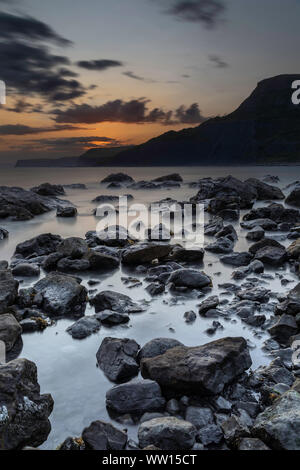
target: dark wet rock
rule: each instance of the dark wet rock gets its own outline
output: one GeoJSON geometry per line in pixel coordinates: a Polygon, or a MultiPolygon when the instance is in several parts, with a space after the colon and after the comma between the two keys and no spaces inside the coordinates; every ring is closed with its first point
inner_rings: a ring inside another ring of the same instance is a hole
{"type": "MultiPolygon", "coordinates": [[[[150,181],[146,181],[142,180],[143,181],[140,181],[130,184],[129,188],[131,189],[138,190],[148,190],[157,189],[160,185],[159,183],[155,183],[150,181]]],[[[165,183],[160,183],[163,184],[167,184],[165,183]]]]}
{"type": "Polygon", "coordinates": [[[248,266],[251,262],[253,258],[253,255],[247,252],[244,252],[240,253],[234,253],[221,257],[221,261],[225,264],[238,267],[244,266],[248,266]]]}
{"type": "Polygon", "coordinates": [[[234,446],[240,438],[246,437],[250,437],[250,433],[249,429],[242,421],[238,416],[232,414],[226,421],[221,424],[222,432],[223,430],[225,440],[230,446],[234,446]]]}
{"type": "Polygon", "coordinates": [[[286,248],[277,247],[273,246],[267,246],[263,248],[262,248],[256,252],[255,257],[255,259],[261,261],[263,264],[275,267],[281,266],[287,259],[287,253],[285,249],[286,248]]]}
{"type": "Polygon", "coordinates": [[[62,253],[54,252],[52,253],[46,257],[42,263],[42,267],[45,271],[49,272],[50,271],[55,271],[57,268],[57,264],[64,256],[62,253]]]}
{"type": "Polygon", "coordinates": [[[259,219],[269,219],[278,224],[287,223],[292,223],[294,224],[300,221],[300,214],[298,210],[284,207],[282,204],[272,203],[270,205],[253,209],[248,213],[244,215],[243,220],[248,221],[259,219]]]}
{"type": "Polygon", "coordinates": [[[58,208],[56,213],[57,217],[68,218],[76,217],[77,215],[77,211],[76,207],[71,206],[67,206],[65,207],[60,207],[58,208]]]}
{"type": "Polygon", "coordinates": [[[241,438],[238,444],[238,450],[241,451],[263,451],[270,450],[270,448],[264,444],[264,442],[259,439],[255,438],[241,438]]]}
{"type": "Polygon", "coordinates": [[[14,278],[11,271],[7,269],[3,269],[5,270],[0,270],[0,314],[6,312],[7,308],[15,303],[17,298],[18,290],[19,283],[14,278]]]}
{"type": "Polygon", "coordinates": [[[132,301],[132,299],[128,296],[117,292],[111,291],[103,291],[98,294],[92,299],[91,298],[91,303],[95,308],[96,313],[106,310],[110,310],[122,313],[137,313],[143,311],[143,308],[136,303],[132,301]]]}
{"type": "Polygon", "coordinates": [[[103,179],[101,182],[102,183],[120,182],[123,183],[130,183],[134,182],[133,178],[123,173],[117,173],[115,174],[111,174],[103,179]]]}
{"type": "Polygon", "coordinates": [[[300,238],[298,233],[298,238],[287,248],[287,252],[289,257],[295,259],[300,259],[300,238]]]}
{"type": "Polygon", "coordinates": [[[64,188],[73,189],[78,189],[83,190],[87,189],[87,186],[85,184],[81,183],[75,183],[71,184],[64,185],[63,184],[64,188]]]}
{"type": "Polygon", "coordinates": [[[255,315],[244,319],[243,321],[249,325],[250,326],[256,327],[260,327],[264,324],[266,320],[266,316],[263,314],[258,314],[260,315],[255,315]]]}
{"type": "Polygon", "coordinates": [[[269,407],[258,416],[256,420],[252,431],[253,435],[261,439],[274,450],[300,450],[300,394],[294,390],[290,390],[277,399],[273,405],[269,407]]]}
{"type": "Polygon", "coordinates": [[[171,415],[177,415],[179,412],[180,414],[180,406],[179,401],[173,398],[168,401],[166,405],[166,412],[170,414],[171,415]]]}
{"type": "Polygon", "coordinates": [[[237,233],[235,229],[232,225],[226,225],[228,226],[224,226],[218,233],[217,231],[216,235],[215,235],[217,239],[220,238],[226,237],[227,238],[233,242],[237,241],[238,238],[237,233]]]}
{"type": "Polygon", "coordinates": [[[50,273],[45,277],[34,285],[35,297],[34,301],[50,316],[83,316],[86,307],[87,293],[85,287],[81,286],[74,277],[57,273],[50,273]]]}
{"type": "Polygon", "coordinates": [[[292,205],[298,207],[300,207],[300,186],[297,186],[288,196],[285,201],[287,204],[292,205]]]}
{"type": "Polygon", "coordinates": [[[170,349],[172,349],[179,346],[183,346],[183,344],[177,340],[172,338],[158,338],[151,340],[142,347],[139,352],[138,356],[138,360],[141,361],[142,359],[151,358],[162,355],[163,354],[170,349]]]}
{"type": "Polygon", "coordinates": [[[37,369],[35,364],[25,359],[17,359],[0,366],[0,434],[1,448],[7,450],[19,450],[26,446],[38,447],[46,440],[51,430],[51,426],[48,418],[52,411],[53,405],[53,400],[51,395],[40,395],[40,389],[37,380],[37,369]]]}
{"type": "Polygon", "coordinates": [[[209,221],[207,225],[206,223],[204,229],[204,234],[207,236],[213,236],[215,235],[222,230],[224,225],[223,220],[221,217],[215,217],[209,221]]]}
{"type": "Polygon", "coordinates": [[[146,287],[146,291],[152,296],[155,296],[164,293],[165,289],[165,286],[162,284],[158,282],[154,282],[152,283],[146,287]]]}
{"type": "Polygon", "coordinates": [[[153,358],[143,359],[141,362],[141,368],[143,376],[156,381],[164,388],[174,391],[186,392],[190,393],[194,390],[199,394],[217,394],[221,392],[226,384],[230,383],[233,379],[237,377],[250,367],[251,361],[246,341],[242,338],[226,338],[198,347],[179,347],[172,349],[161,355],[153,358]]]}
{"type": "Polygon", "coordinates": [[[130,382],[116,386],[109,390],[106,395],[106,404],[108,408],[119,414],[124,414],[128,413],[137,414],[142,414],[146,412],[151,412],[163,410],[165,406],[166,402],[161,393],[161,390],[159,386],[156,382],[149,380],[132,380],[130,382]]]}
{"type": "Polygon", "coordinates": [[[219,299],[217,296],[213,296],[208,298],[199,305],[199,314],[201,315],[205,315],[209,310],[214,309],[219,305],[219,299]]]}
{"type": "Polygon", "coordinates": [[[241,222],[241,227],[247,230],[251,230],[257,226],[260,226],[263,230],[272,231],[277,230],[277,223],[270,219],[266,218],[259,218],[261,219],[257,219],[241,222]]]}
{"type": "MultiPolygon", "coordinates": [[[[224,329],[223,325],[219,322],[214,320],[210,328],[208,328],[205,332],[209,335],[213,335],[215,334],[217,330],[222,329],[220,330],[224,329]]],[[[211,311],[208,311],[206,315],[207,316],[209,316],[211,311]]]]}
{"type": "Polygon", "coordinates": [[[10,233],[6,230],[0,227],[0,241],[4,240],[4,239],[8,238],[9,234],[10,233]]]}
{"type": "Polygon", "coordinates": [[[99,366],[110,380],[118,383],[127,381],[138,374],[139,368],[137,361],[137,355],[140,348],[138,344],[134,340],[126,339],[122,339],[106,337],[103,341],[96,355],[99,366]]]}
{"type": "Polygon", "coordinates": [[[159,183],[168,181],[183,182],[183,180],[181,176],[177,173],[175,173],[173,174],[165,175],[152,180],[153,182],[157,182],[159,183]]]}
{"type": "Polygon", "coordinates": [[[1,260],[0,263],[0,271],[5,270],[7,270],[9,265],[7,261],[5,260],[1,260]]]}
{"type": "MultiPolygon", "coordinates": [[[[13,347],[19,338],[22,332],[22,328],[18,322],[12,314],[0,314],[0,341],[4,342],[6,347],[6,351],[10,351],[13,347]]],[[[1,424],[1,419],[0,422],[1,424]]]]}
{"type": "Polygon", "coordinates": [[[263,228],[259,226],[255,226],[254,228],[247,233],[246,238],[251,241],[259,241],[264,238],[265,234],[265,232],[263,228]]]}
{"type": "Polygon", "coordinates": [[[20,325],[22,328],[22,333],[30,333],[43,330],[42,329],[41,327],[41,323],[36,320],[38,319],[32,318],[25,318],[25,319],[20,321],[20,325]]]}
{"type": "Polygon", "coordinates": [[[238,221],[240,216],[240,214],[239,210],[230,209],[226,208],[228,209],[224,209],[217,213],[223,220],[230,222],[238,221]]]}
{"type": "Polygon", "coordinates": [[[144,422],[152,420],[152,419],[165,417],[165,414],[161,412],[147,412],[143,414],[140,419],[140,424],[144,423],[144,422]]]}
{"type": "Polygon", "coordinates": [[[22,221],[29,220],[36,216],[47,212],[64,203],[58,199],[40,196],[32,191],[27,191],[18,187],[10,187],[0,186],[0,219],[4,219],[8,218],[14,221],[22,221]]]}
{"type": "Polygon", "coordinates": [[[226,237],[223,237],[219,238],[214,242],[205,247],[205,250],[213,253],[220,254],[224,254],[231,253],[233,250],[234,245],[232,241],[228,238],[226,237]]]}
{"type": "Polygon", "coordinates": [[[211,409],[207,407],[203,407],[189,406],[186,410],[185,417],[186,421],[187,421],[193,424],[198,430],[209,425],[214,423],[214,417],[211,409]]]}
{"type": "Polygon", "coordinates": [[[257,192],[257,199],[260,200],[281,200],[285,198],[284,194],[283,193],[278,187],[272,186],[255,178],[251,178],[247,180],[244,183],[254,187],[257,192]]]}
{"type": "Polygon", "coordinates": [[[285,300],[276,306],[276,314],[283,315],[281,314],[286,314],[296,316],[299,312],[300,314],[300,285],[298,285],[288,293],[286,300],[285,300]]]}
{"type": "Polygon", "coordinates": [[[71,237],[62,241],[55,251],[62,254],[64,257],[74,259],[79,259],[81,258],[88,253],[88,246],[85,240],[82,239],[77,237],[71,237]]]}
{"type": "Polygon", "coordinates": [[[85,444],[82,438],[77,438],[69,437],[65,439],[65,441],[56,449],[59,451],[81,451],[85,450],[85,444]]]}
{"type": "Polygon", "coordinates": [[[196,313],[193,311],[189,311],[184,313],[185,322],[188,323],[194,323],[197,317],[196,313]]]}
{"type": "Polygon", "coordinates": [[[97,318],[96,318],[92,316],[87,316],[82,318],[77,321],[72,325],[65,330],[75,339],[83,339],[99,331],[100,327],[100,323],[97,318]]]}
{"type": "Polygon", "coordinates": [[[113,204],[119,202],[119,196],[111,195],[100,195],[98,196],[92,200],[92,202],[100,204],[106,204],[104,203],[113,204]]]}
{"type": "Polygon", "coordinates": [[[269,291],[266,289],[262,287],[253,287],[255,288],[243,289],[237,292],[237,296],[242,300],[249,300],[255,302],[263,303],[267,303],[269,301],[270,295],[269,291]]]}
{"type": "Polygon", "coordinates": [[[171,253],[170,252],[169,258],[177,262],[202,262],[204,257],[204,251],[202,248],[196,249],[186,249],[180,246],[175,246],[171,253]]]}
{"type": "Polygon", "coordinates": [[[111,326],[125,323],[129,322],[130,318],[128,314],[124,313],[121,313],[109,310],[105,310],[95,315],[97,319],[98,320],[102,323],[107,325],[111,325],[111,326]]]}
{"type": "Polygon", "coordinates": [[[271,175],[268,175],[264,176],[262,180],[267,183],[270,184],[278,184],[280,182],[280,178],[277,176],[271,175]]]}
{"type": "Polygon", "coordinates": [[[243,279],[251,274],[260,274],[264,272],[264,265],[261,261],[257,260],[253,260],[249,265],[249,266],[239,268],[232,273],[232,278],[236,280],[240,280],[243,279]]]}
{"type": "Polygon", "coordinates": [[[107,247],[97,247],[97,248],[89,250],[84,259],[89,263],[90,268],[95,270],[100,269],[114,269],[119,267],[120,261],[119,255],[112,249],[110,249],[107,247]]]}
{"type": "Polygon", "coordinates": [[[54,185],[47,183],[45,183],[31,189],[31,191],[42,196],[54,196],[65,195],[65,192],[63,186],[59,185],[54,185]]]}
{"type": "Polygon", "coordinates": [[[164,258],[169,255],[172,250],[172,246],[168,244],[161,242],[154,243],[156,242],[144,243],[133,245],[125,249],[122,254],[122,261],[124,264],[135,265],[142,264],[150,262],[155,259],[160,259],[164,258]]]}
{"type": "Polygon", "coordinates": [[[186,421],[173,417],[166,417],[162,418],[155,418],[140,425],[138,432],[139,445],[142,449],[150,445],[153,445],[163,450],[176,450],[180,449],[183,450],[192,448],[195,442],[196,430],[192,424],[186,421]]]}
{"type": "Polygon", "coordinates": [[[276,358],[267,366],[262,366],[255,370],[250,378],[250,385],[251,385],[257,388],[263,388],[266,386],[272,387],[268,390],[271,392],[275,384],[285,384],[291,387],[294,382],[294,378],[293,373],[288,370],[284,365],[280,358],[276,358]]]}
{"type": "Polygon", "coordinates": [[[31,286],[30,288],[20,289],[18,294],[17,303],[21,308],[31,307],[33,305],[33,301],[35,293],[34,289],[31,286]]]}
{"type": "Polygon", "coordinates": [[[171,238],[170,228],[168,228],[163,224],[159,224],[151,228],[146,229],[145,234],[145,238],[150,241],[154,241],[158,240],[163,241],[169,241],[171,238]]]}
{"type": "Polygon", "coordinates": [[[30,263],[19,263],[19,264],[15,266],[12,270],[13,275],[15,276],[26,277],[30,277],[39,276],[40,272],[40,269],[38,265],[30,263]]]}
{"type": "Polygon", "coordinates": [[[223,432],[220,426],[215,424],[211,424],[199,430],[198,434],[198,438],[204,446],[207,446],[213,444],[219,444],[223,439],[223,432]]]}
{"type": "Polygon", "coordinates": [[[279,319],[275,325],[274,325],[268,330],[271,336],[280,343],[283,344],[283,343],[287,343],[290,337],[296,334],[297,334],[298,328],[297,324],[294,317],[293,316],[284,314],[279,319]]]}
{"type": "Polygon", "coordinates": [[[198,271],[193,269],[187,269],[183,268],[175,271],[169,276],[168,282],[173,284],[176,288],[181,287],[185,287],[191,289],[201,289],[211,285],[211,279],[203,272],[198,271]]]}
{"type": "Polygon", "coordinates": [[[48,255],[56,251],[62,239],[59,235],[54,235],[47,233],[48,234],[43,234],[21,243],[17,245],[15,253],[21,255],[25,258],[32,255],[39,256],[48,255]]]}
{"type": "Polygon", "coordinates": [[[104,245],[110,247],[125,247],[130,245],[135,242],[130,235],[127,229],[119,225],[115,226],[116,225],[107,227],[105,230],[99,231],[90,231],[86,233],[86,240],[90,248],[92,248],[104,245]]]}
{"type": "Polygon", "coordinates": [[[284,249],[284,246],[280,244],[277,240],[270,238],[265,238],[261,240],[250,246],[249,251],[251,254],[256,255],[257,252],[267,247],[271,247],[280,248],[284,249]]]}
{"type": "Polygon", "coordinates": [[[220,396],[215,400],[214,404],[219,413],[230,413],[230,412],[232,408],[232,403],[221,396],[220,396]]]}
{"type": "Polygon", "coordinates": [[[89,260],[85,259],[64,258],[59,260],[56,266],[57,270],[64,272],[78,272],[85,271],[89,270],[90,266],[89,260]]]}
{"type": "Polygon", "coordinates": [[[100,421],[93,421],[88,428],[83,429],[82,437],[85,444],[87,450],[105,450],[107,451],[122,450],[126,447],[127,441],[127,433],[118,429],[111,424],[100,421]]]}

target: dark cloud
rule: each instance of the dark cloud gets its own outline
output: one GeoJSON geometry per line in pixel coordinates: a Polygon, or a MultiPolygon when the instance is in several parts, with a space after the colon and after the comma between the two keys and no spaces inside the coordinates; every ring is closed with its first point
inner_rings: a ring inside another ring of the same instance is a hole
{"type": "Polygon", "coordinates": [[[220,68],[225,68],[229,67],[229,64],[220,57],[217,55],[211,55],[208,57],[210,61],[215,67],[220,68]]]}
{"type": "Polygon", "coordinates": [[[155,80],[145,78],[141,76],[135,74],[134,72],[130,71],[125,71],[127,72],[123,72],[123,75],[135,80],[141,81],[149,83],[155,83],[155,80]]]}
{"type": "Polygon", "coordinates": [[[69,125],[58,126],[46,127],[33,127],[25,125],[19,124],[9,124],[5,125],[0,125],[0,136],[17,135],[29,135],[43,133],[63,131],[70,130],[78,130],[83,128],[81,127],[77,127],[69,125]]]}
{"type": "Polygon", "coordinates": [[[23,17],[4,12],[0,12],[0,33],[1,37],[10,40],[14,40],[18,38],[30,40],[38,40],[55,42],[57,44],[61,46],[68,46],[72,44],[72,42],[64,38],[55,32],[51,27],[44,23],[29,16],[25,16],[23,17]]]}
{"type": "Polygon", "coordinates": [[[89,60],[83,60],[76,63],[77,66],[84,69],[98,71],[103,71],[113,67],[116,67],[123,66],[123,63],[119,61],[113,60],[103,59],[99,59],[101,60],[93,60],[87,61],[89,60]]]}
{"type": "Polygon", "coordinates": [[[147,123],[159,123],[167,125],[185,123],[194,124],[203,122],[205,119],[201,114],[197,103],[193,104],[189,107],[181,106],[175,112],[171,111],[165,111],[159,107],[148,111],[147,105],[150,101],[144,98],[128,101],[118,100],[111,101],[99,106],[93,106],[86,104],[73,106],[68,109],[62,110],[58,109],[54,110],[54,118],[57,123],[70,123],[74,124],[83,123],[88,124],[106,122],[114,122],[142,124],[147,123]]]}
{"type": "Polygon", "coordinates": [[[42,113],[43,111],[43,107],[39,104],[32,104],[23,99],[17,99],[11,107],[5,107],[5,110],[8,111],[18,113],[42,113]]]}
{"type": "Polygon", "coordinates": [[[170,0],[166,2],[166,0],[157,0],[162,4],[165,9],[165,13],[175,16],[177,19],[190,22],[196,22],[204,24],[207,28],[212,28],[216,26],[219,20],[221,15],[225,9],[225,5],[223,0],[194,0],[186,1],[174,0],[170,0]],[[168,3],[168,7],[166,9],[166,3],[168,3]]]}

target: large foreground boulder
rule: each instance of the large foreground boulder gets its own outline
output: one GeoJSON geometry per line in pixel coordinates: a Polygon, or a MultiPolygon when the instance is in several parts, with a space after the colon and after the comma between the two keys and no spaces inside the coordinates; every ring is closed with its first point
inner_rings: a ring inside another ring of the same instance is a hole
{"type": "Polygon", "coordinates": [[[91,423],[91,425],[83,430],[82,437],[85,444],[87,450],[105,450],[109,451],[114,450],[121,450],[125,448],[127,441],[127,436],[126,432],[120,430],[114,427],[112,424],[101,421],[96,421],[91,423]]]}
{"type": "Polygon", "coordinates": [[[164,408],[166,400],[162,396],[160,387],[156,382],[149,380],[132,380],[132,381],[124,384],[118,385],[109,390],[106,395],[106,404],[108,408],[121,415],[129,413],[136,414],[142,414],[148,412],[160,411],[164,408]]]}
{"type": "Polygon", "coordinates": [[[86,307],[87,296],[87,292],[86,288],[80,285],[77,279],[71,276],[61,274],[53,272],[48,275],[34,285],[35,297],[34,302],[50,316],[66,316],[77,317],[83,315],[86,307]]]}
{"type": "Polygon", "coordinates": [[[2,314],[0,317],[0,341],[3,341],[5,344],[7,352],[11,350],[19,338],[22,332],[22,328],[18,322],[13,315],[9,314],[2,314]]]}
{"type": "Polygon", "coordinates": [[[7,269],[2,269],[4,270],[0,270],[0,314],[6,312],[7,308],[15,303],[17,296],[19,283],[14,278],[11,271],[7,269]]]}
{"type": "Polygon", "coordinates": [[[242,338],[225,338],[197,347],[176,347],[157,357],[142,359],[141,364],[142,375],[158,382],[162,388],[175,392],[191,393],[196,392],[197,394],[208,395],[221,393],[225,385],[232,381],[250,367],[252,363],[246,341],[242,338]]]}
{"type": "Polygon", "coordinates": [[[25,446],[39,447],[46,440],[51,430],[51,426],[48,418],[52,411],[53,405],[53,400],[50,394],[40,395],[40,389],[37,379],[37,369],[35,364],[25,359],[18,359],[1,366],[0,367],[0,448],[3,450],[16,450],[21,449],[25,446]]]}
{"type": "Polygon", "coordinates": [[[169,255],[172,250],[172,246],[168,244],[161,242],[153,242],[147,243],[137,244],[125,249],[122,254],[122,261],[124,264],[135,265],[148,263],[155,259],[160,259],[165,257],[169,255]]]}
{"type": "Polygon", "coordinates": [[[275,403],[258,416],[253,427],[253,434],[262,440],[274,450],[300,450],[300,394],[294,390],[289,390],[276,400],[275,403]]]}
{"type": "Polygon", "coordinates": [[[137,355],[140,347],[134,340],[106,337],[102,342],[100,347],[96,355],[98,364],[108,378],[113,382],[120,383],[125,382],[138,374],[139,368],[137,361],[137,355]]]}
{"type": "Polygon", "coordinates": [[[162,418],[155,418],[149,421],[143,422],[139,428],[138,434],[139,444],[142,449],[148,446],[153,445],[162,450],[179,450],[191,449],[195,442],[195,438],[197,433],[196,429],[192,423],[173,417],[166,417],[162,418]]]}

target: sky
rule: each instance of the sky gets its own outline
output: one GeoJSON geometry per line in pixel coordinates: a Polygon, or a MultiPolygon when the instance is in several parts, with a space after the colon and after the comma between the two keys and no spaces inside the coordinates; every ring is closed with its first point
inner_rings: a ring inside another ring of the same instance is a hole
{"type": "Polygon", "coordinates": [[[79,155],[89,148],[138,144],[172,129],[176,130],[199,125],[210,117],[230,113],[250,94],[259,80],[284,73],[297,73],[299,35],[300,0],[84,0],[0,0],[0,79],[6,84],[6,104],[0,105],[0,163],[13,163],[20,158],[54,158],[79,155]]]}

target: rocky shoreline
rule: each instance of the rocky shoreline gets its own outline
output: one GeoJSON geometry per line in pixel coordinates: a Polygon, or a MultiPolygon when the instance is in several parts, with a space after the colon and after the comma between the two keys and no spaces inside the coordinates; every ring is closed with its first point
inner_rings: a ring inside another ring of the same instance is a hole
{"type": "MultiPolygon", "coordinates": [[[[140,282],[152,298],[173,297],[194,300],[194,309],[189,311],[182,310],[182,321],[191,324],[199,317],[210,321],[207,337],[224,329],[225,324],[239,319],[257,335],[269,333],[263,347],[270,358],[270,364],[252,371],[251,345],[242,337],[225,336],[190,348],[176,339],[158,337],[141,346],[132,338],[105,337],[99,346],[96,358],[99,370],[113,383],[104,400],[112,423],[96,419],[77,437],[69,437],[60,445],[59,450],[118,450],[122,449],[201,450],[211,449],[252,450],[300,450],[300,361],[296,358],[300,340],[300,283],[289,289],[290,278],[281,272],[285,266],[296,281],[299,276],[300,250],[300,182],[282,190],[278,186],[278,178],[269,176],[261,180],[250,178],[244,182],[229,176],[225,178],[206,178],[188,184],[198,192],[187,202],[204,204],[206,210],[205,247],[187,248],[166,238],[164,227],[157,227],[157,240],[138,241],[128,233],[126,238],[113,239],[106,233],[87,232],[85,238],[73,237],[66,238],[50,233],[42,234],[18,244],[10,263],[0,260],[0,339],[6,346],[6,364],[0,364],[0,444],[2,449],[19,450],[25,447],[39,447],[46,441],[51,429],[49,418],[55,403],[50,395],[40,394],[36,365],[29,360],[18,358],[22,336],[30,332],[43,331],[64,317],[73,320],[66,332],[75,339],[84,339],[96,333],[106,324],[111,328],[134,321],[134,314],[146,312],[150,304],[113,290],[103,290],[92,277],[98,271],[110,273],[124,267],[134,274],[121,279],[129,287],[140,282]],[[231,269],[232,282],[218,283],[218,273],[213,277],[206,272],[206,258],[211,253],[217,257],[220,271],[224,265],[231,269]],[[234,251],[238,241],[237,222],[251,243],[248,251],[234,251]],[[272,291],[267,284],[276,275],[286,293],[272,291]],[[138,426],[137,440],[133,441],[126,432],[126,425],[138,426]],[[31,287],[22,288],[23,279],[32,279],[31,287]],[[89,277],[89,289],[82,284],[82,275],[89,277]],[[217,284],[222,292],[216,296],[212,288],[217,284]],[[87,305],[94,311],[86,316],[87,305]]],[[[0,220],[25,221],[55,209],[58,217],[76,218],[77,209],[71,202],[57,198],[65,195],[64,186],[45,184],[30,189],[0,187],[0,220]]],[[[174,188],[184,184],[180,175],[174,174],[148,181],[134,181],[128,174],[109,175],[101,184],[124,190],[174,188]]],[[[0,241],[9,237],[7,230],[0,228],[0,241]]]]}

